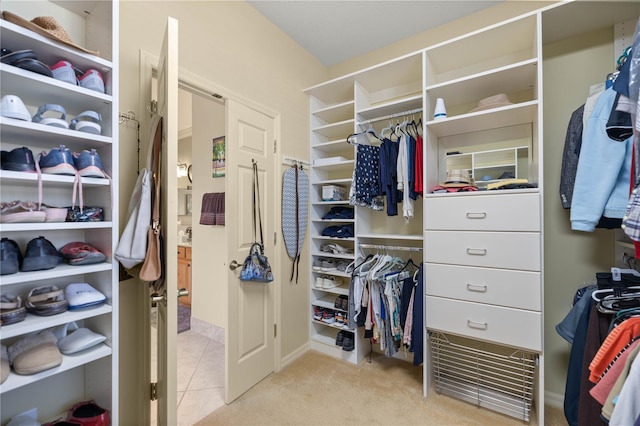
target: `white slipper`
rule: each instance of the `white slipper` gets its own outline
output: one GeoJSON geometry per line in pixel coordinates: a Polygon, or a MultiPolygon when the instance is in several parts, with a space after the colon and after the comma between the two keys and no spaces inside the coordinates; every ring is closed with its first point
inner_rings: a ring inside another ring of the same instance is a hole
{"type": "Polygon", "coordinates": [[[65,295],[68,302],[68,309],[71,310],[81,309],[87,307],[95,306],[104,303],[106,299],[105,295],[97,290],[87,283],[70,283],[65,290],[65,295]]]}
{"type": "Polygon", "coordinates": [[[33,118],[33,122],[51,126],[56,127],[68,129],[69,125],[66,120],[66,113],[65,109],[61,105],[55,104],[42,104],[38,109],[36,114],[33,118]],[[51,111],[56,112],[60,114],[60,117],[42,116],[51,111]]]}
{"type": "Polygon", "coordinates": [[[72,354],[90,348],[103,342],[106,340],[106,336],[98,334],[87,328],[80,328],[58,341],[57,345],[61,352],[66,355],[72,354]]]}

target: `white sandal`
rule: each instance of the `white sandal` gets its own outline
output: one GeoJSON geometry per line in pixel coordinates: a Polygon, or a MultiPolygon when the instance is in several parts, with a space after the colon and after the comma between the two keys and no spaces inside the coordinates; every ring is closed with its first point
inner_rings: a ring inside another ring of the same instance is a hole
{"type": "Polygon", "coordinates": [[[36,115],[34,115],[32,120],[33,122],[60,128],[68,129],[69,125],[66,120],[66,113],[65,109],[61,105],[55,104],[42,104],[38,109],[36,115]],[[43,117],[43,115],[52,111],[60,114],[60,117],[43,117]]]}
{"type": "Polygon", "coordinates": [[[101,127],[98,123],[102,121],[101,115],[93,110],[88,110],[81,113],[71,120],[71,129],[87,133],[101,135],[101,127]]]}

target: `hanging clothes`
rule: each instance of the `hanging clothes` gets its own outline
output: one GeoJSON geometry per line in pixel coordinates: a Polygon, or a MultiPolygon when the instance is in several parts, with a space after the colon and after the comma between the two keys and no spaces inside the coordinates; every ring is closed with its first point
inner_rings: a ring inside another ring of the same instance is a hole
{"type": "Polygon", "coordinates": [[[624,370],[622,366],[629,357],[640,345],[640,309],[635,309],[635,317],[631,309],[623,310],[620,306],[640,306],[640,300],[631,305],[629,298],[636,294],[634,288],[640,285],[640,277],[622,270],[619,279],[609,272],[596,274],[595,291],[591,285],[576,292],[577,299],[571,311],[559,325],[558,330],[561,335],[569,335],[573,337],[573,341],[570,354],[564,401],[565,416],[570,426],[597,425],[604,425],[615,410],[612,401],[615,384],[624,370]],[[580,316],[576,322],[574,316],[580,316]]]}
{"type": "Polygon", "coordinates": [[[612,141],[607,135],[605,126],[616,95],[612,88],[606,90],[598,99],[587,124],[586,130],[583,134],[583,141],[577,170],[571,209],[571,225],[573,230],[592,232],[602,216],[609,218],[621,220],[625,213],[628,199],[631,164],[632,142],[631,137],[623,142],[612,141]]]}
{"type": "Polygon", "coordinates": [[[409,171],[409,158],[408,135],[402,134],[397,142],[398,146],[398,157],[396,165],[397,173],[397,190],[402,193],[403,216],[407,224],[414,216],[414,201],[410,196],[412,191],[410,186],[409,171]]]}
{"type": "Polygon", "coordinates": [[[398,184],[397,167],[399,144],[385,137],[380,147],[379,153],[380,163],[380,178],[381,194],[386,196],[386,212],[388,216],[394,216],[398,215],[398,210],[397,205],[403,195],[397,189],[398,184]]]}
{"type": "Polygon", "coordinates": [[[422,155],[423,149],[423,139],[421,134],[417,134],[415,148],[416,152],[415,161],[415,181],[414,185],[416,194],[423,195],[423,159],[422,155]]]}
{"type": "Polygon", "coordinates": [[[382,194],[380,188],[380,147],[358,144],[356,154],[356,162],[353,173],[349,199],[351,205],[367,207],[377,211],[384,210],[383,202],[380,197],[382,194]]]}

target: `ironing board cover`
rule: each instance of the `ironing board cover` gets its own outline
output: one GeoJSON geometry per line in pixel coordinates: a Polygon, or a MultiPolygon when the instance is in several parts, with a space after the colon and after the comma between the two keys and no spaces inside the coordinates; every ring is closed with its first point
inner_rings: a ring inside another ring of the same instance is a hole
{"type": "Polygon", "coordinates": [[[297,170],[298,174],[298,215],[297,219],[298,227],[298,240],[296,246],[296,168],[292,167],[285,171],[283,175],[282,212],[282,227],[285,246],[289,257],[295,260],[301,251],[307,228],[308,207],[309,195],[309,178],[303,170],[297,170]]]}

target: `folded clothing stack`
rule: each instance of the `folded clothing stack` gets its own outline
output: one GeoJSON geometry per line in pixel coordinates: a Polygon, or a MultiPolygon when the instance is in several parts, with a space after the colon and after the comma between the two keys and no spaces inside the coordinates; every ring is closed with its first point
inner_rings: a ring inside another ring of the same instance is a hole
{"type": "Polygon", "coordinates": [[[340,238],[349,238],[354,237],[354,224],[347,224],[349,225],[337,226],[331,226],[327,227],[322,230],[322,235],[331,237],[340,238]]]}

